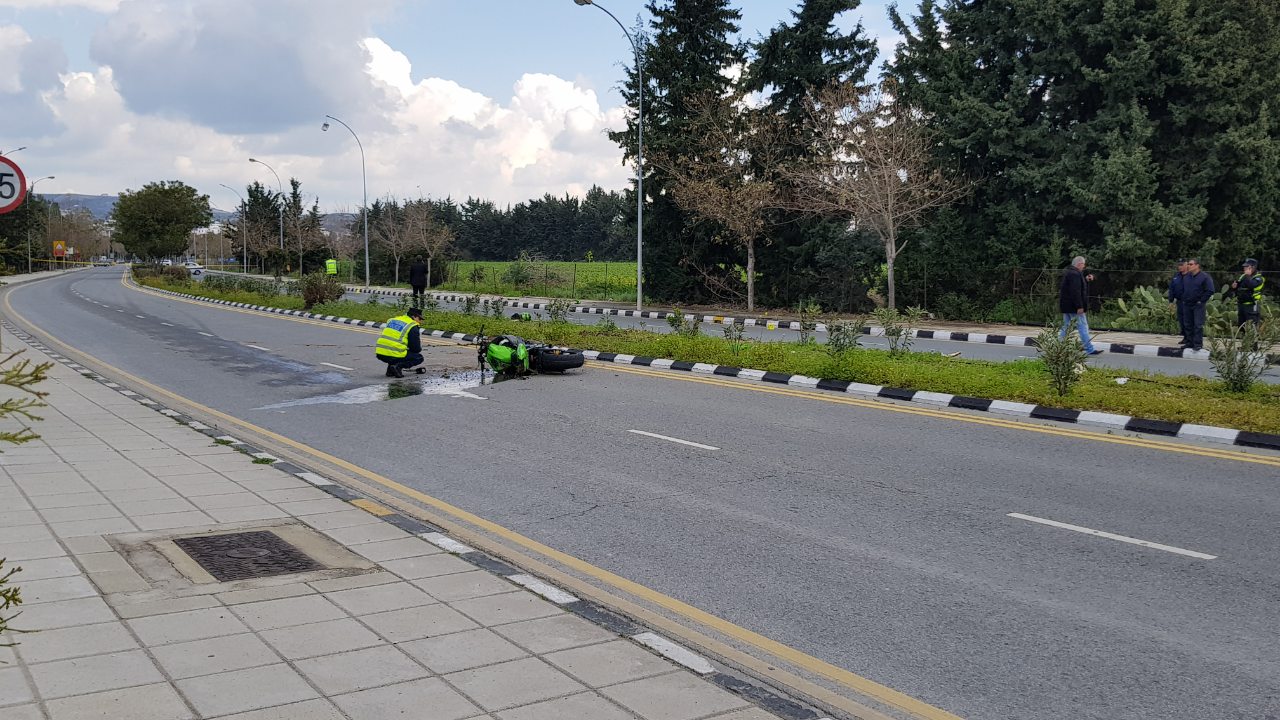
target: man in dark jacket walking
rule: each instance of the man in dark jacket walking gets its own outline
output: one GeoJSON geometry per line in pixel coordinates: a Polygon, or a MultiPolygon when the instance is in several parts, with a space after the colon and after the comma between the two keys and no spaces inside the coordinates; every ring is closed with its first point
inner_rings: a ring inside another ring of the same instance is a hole
{"type": "Polygon", "coordinates": [[[420,306],[428,284],[427,267],[426,263],[420,257],[416,257],[409,269],[409,281],[412,289],[415,305],[420,306]]]}
{"type": "Polygon", "coordinates": [[[1188,348],[1197,351],[1203,350],[1203,329],[1206,318],[1206,305],[1215,293],[1214,283],[1208,274],[1202,271],[1198,259],[1193,258],[1188,261],[1188,273],[1182,278],[1182,299],[1188,325],[1188,348]]]}
{"type": "Polygon", "coordinates": [[[1093,274],[1085,275],[1083,271],[1087,260],[1082,256],[1077,256],[1065,271],[1060,288],[1059,305],[1063,316],[1060,331],[1060,337],[1065,338],[1073,322],[1077,325],[1081,341],[1085,350],[1088,355],[1099,355],[1102,351],[1095,348],[1090,337],[1087,318],[1088,282],[1093,280],[1093,274]]]}
{"type": "Polygon", "coordinates": [[[1188,263],[1187,259],[1180,259],[1177,265],[1177,271],[1170,281],[1167,298],[1174,306],[1180,334],[1182,339],[1180,344],[1184,347],[1189,346],[1189,332],[1182,297],[1182,289],[1183,279],[1187,272],[1188,263]]]}

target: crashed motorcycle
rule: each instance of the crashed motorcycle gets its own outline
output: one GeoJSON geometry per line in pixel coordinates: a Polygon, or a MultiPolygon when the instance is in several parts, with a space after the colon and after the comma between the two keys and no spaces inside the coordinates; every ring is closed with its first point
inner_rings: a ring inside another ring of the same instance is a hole
{"type": "Polygon", "coordinates": [[[584,366],[585,359],[581,351],[551,346],[540,343],[530,342],[513,335],[486,337],[482,335],[477,340],[477,358],[482,374],[487,367],[497,375],[512,376],[525,376],[535,373],[562,372],[584,366]]]}

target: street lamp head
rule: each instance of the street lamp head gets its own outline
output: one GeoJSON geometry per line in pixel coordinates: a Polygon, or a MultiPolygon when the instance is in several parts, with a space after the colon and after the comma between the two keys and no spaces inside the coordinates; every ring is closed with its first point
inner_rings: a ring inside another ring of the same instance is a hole
{"type": "Polygon", "coordinates": [[[258,162],[256,159],[251,157],[250,159],[249,157],[249,162],[254,163],[258,162]]]}
{"type": "Polygon", "coordinates": [[[330,128],[330,124],[328,122],[324,122],[322,125],[322,131],[326,131],[330,128]]]}
{"type": "Polygon", "coordinates": [[[578,5],[583,6],[590,5],[594,4],[592,0],[573,0],[578,5]]]}

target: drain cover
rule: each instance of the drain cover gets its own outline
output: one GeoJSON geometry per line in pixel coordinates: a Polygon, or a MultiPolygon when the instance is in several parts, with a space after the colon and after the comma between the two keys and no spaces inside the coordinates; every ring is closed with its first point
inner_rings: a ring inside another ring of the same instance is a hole
{"type": "Polygon", "coordinates": [[[173,539],[174,543],[219,581],[230,581],[320,570],[326,569],[310,557],[272,532],[264,531],[247,532],[173,539]]]}

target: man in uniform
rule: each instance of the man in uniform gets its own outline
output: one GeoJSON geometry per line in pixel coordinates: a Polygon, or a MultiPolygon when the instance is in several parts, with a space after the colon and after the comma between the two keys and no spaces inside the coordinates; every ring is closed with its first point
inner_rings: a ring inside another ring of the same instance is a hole
{"type": "Polygon", "coordinates": [[[325,261],[325,269],[326,275],[333,276],[337,275],[338,269],[338,264],[335,258],[330,258],[325,261]]]}
{"type": "MultiPolygon", "coordinates": [[[[421,309],[411,307],[405,314],[390,319],[385,323],[376,345],[376,357],[387,364],[386,377],[403,378],[403,370],[417,367],[424,362],[420,336],[421,309]]],[[[424,372],[423,368],[416,368],[419,374],[424,372]]]]}
{"type": "Polygon", "coordinates": [[[1249,258],[1242,263],[1242,275],[1224,291],[1224,298],[1234,293],[1236,297],[1238,312],[1238,326],[1242,327],[1250,322],[1257,326],[1261,323],[1260,309],[1265,278],[1257,272],[1257,260],[1249,258]]]}

